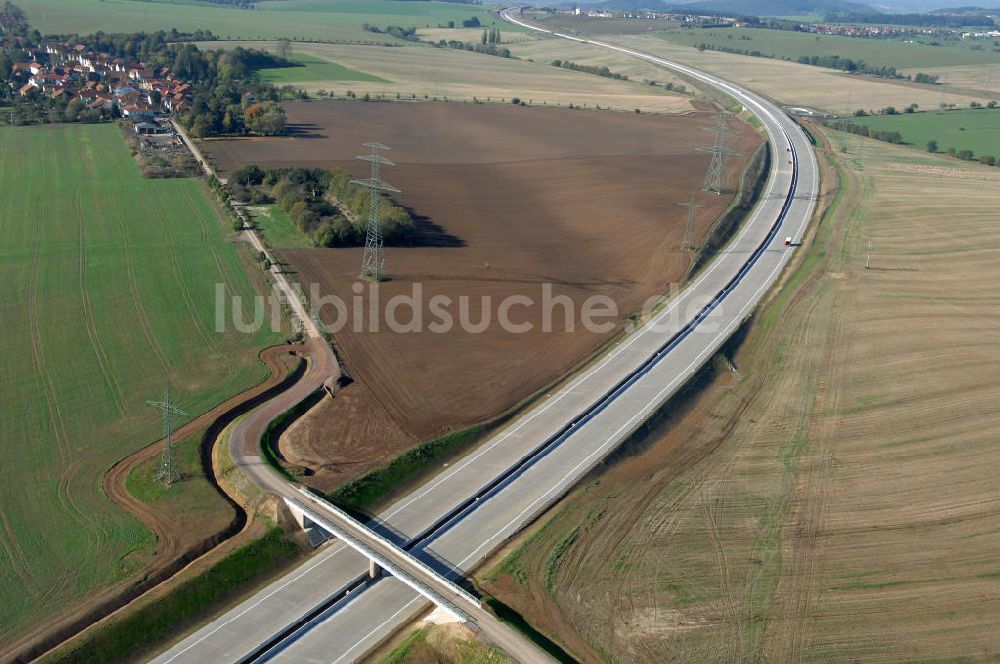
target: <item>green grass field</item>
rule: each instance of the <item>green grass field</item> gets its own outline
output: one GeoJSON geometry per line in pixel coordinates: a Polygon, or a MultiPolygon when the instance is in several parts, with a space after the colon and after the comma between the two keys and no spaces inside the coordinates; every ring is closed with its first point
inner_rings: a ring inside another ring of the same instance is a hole
{"type": "Polygon", "coordinates": [[[717,47],[759,52],[764,55],[796,60],[801,56],[833,56],[862,60],[871,65],[894,67],[900,70],[917,70],[921,68],[1000,63],[1000,52],[994,51],[992,44],[984,46],[984,50],[971,50],[972,43],[956,42],[943,46],[934,46],[924,43],[907,43],[901,40],[876,40],[775,30],[746,28],[697,28],[693,29],[674,29],[656,33],[671,43],[693,46],[704,42],[717,47]]]}
{"type": "Polygon", "coordinates": [[[183,629],[192,627],[202,620],[208,620],[212,612],[239,597],[262,579],[278,574],[301,555],[295,543],[286,538],[279,528],[272,528],[264,536],[251,541],[225,556],[202,574],[187,580],[154,601],[147,601],[140,609],[124,616],[118,616],[90,631],[72,647],[43,657],[39,661],[45,664],[102,664],[115,661],[137,661],[183,629]]]}
{"type": "MultiPolygon", "coordinates": [[[[500,24],[484,6],[439,2],[424,2],[393,0],[274,0],[257,2],[252,10],[206,3],[126,0],[21,0],[16,4],[26,11],[30,25],[43,33],[74,33],[151,31],[175,27],[181,31],[210,30],[222,38],[267,39],[282,37],[296,39],[406,43],[387,35],[364,31],[362,27],[365,22],[378,26],[395,25],[405,27],[434,27],[452,20],[458,23],[475,15],[483,25],[500,24]]],[[[504,24],[504,30],[514,31],[514,27],[504,24]]]]}
{"type": "Polygon", "coordinates": [[[289,58],[304,65],[300,67],[292,67],[270,68],[257,70],[257,76],[262,80],[278,85],[311,81],[353,81],[390,82],[379,77],[345,67],[334,62],[303,54],[291,54],[289,58]]]}
{"type": "Polygon", "coordinates": [[[118,510],[101,490],[101,477],[114,462],[160,437],[160,418],[144,402],[159,398],[168,382],[180,407],[192,417],[262,380],[267,372],[256,357],[259,349],[280,339],[268,329],[253,335],[215,332],[215,290],[218,282],[231,294],[250,298],[255,294],[235,246],[226,241],[227,231],[202,182],[188,179],[143,180],[116,126],[52,126],[0,129],[0,280],[4,285],[0,305],[0,336],[3,340],[0,422],[5,441],[0,477],[0,641],[10,641],[24,627],[67,609],[90,593],[133,575],[152,552],[152,536],[142,524],[118,510]]]}
{"type": "Polygon", "coordinates": [[[1000,156],[1000,110],[978,109],[956,111],[938,112],[921,112],[910,114],[870,116],[850,119],[853,123],[865,125],[878,130],[899,131],[905,142],[924,149],[929,140],[937,140],[940,152],[954,146],[956,151],[972,150],[977,157],[983,155],[1000,156]]]}
{"type": "Polygon", "coordinates": [[[251,206],[249,210],[255,224],[260,230],[268,246],[276,249],[309,248],[315,246],[305,235],[296,228],[283,210],[276,205],[267,205],[265,206],[251,206]]]}

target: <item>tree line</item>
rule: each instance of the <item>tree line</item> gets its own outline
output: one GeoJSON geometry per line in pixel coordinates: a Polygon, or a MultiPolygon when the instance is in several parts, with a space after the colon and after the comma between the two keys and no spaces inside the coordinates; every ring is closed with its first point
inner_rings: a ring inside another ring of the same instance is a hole
{"type": "Polygon", "coordinates": [[[442,48],[451,48],[459,50],[464,50],[478,53],[506,58],[511,58],[512,55],[509,49],[492,43],[471,43],[458,40],[450,40],[440,39],[435,46],[442,48]]]}
{"type": "Polygon", "coordinates": [[[876,139],[885,142],[896,144],[903,144],[903,139],[899,131],[878,130],[863,124],[856,123],[845,120],[839,120],[826,123],[829,126],[835,129],[846,132],[876,139]]]}
{"type": "MultiPolygon", "coordinates": [[[[914,77],[901,75],[895,67],[869,64],[861,60],[856,60],[835,55],[824,56],[812,55],[801,55],[794,61],[801,64],[830,68],[846,72],[886,78],[914,80],[921,83],[937,84],[938,76],[919,73],[914,77]]],[[[753,49],[747,49],[731,46],[720,45],[707,42],[700,42],[694,46],[700,52],[708,50],[755,57],[793,61],[788,57],[783,57],[753,49]]]]}
{"type": "MultiPolygon", "coordinates": [[[[351,175],[341,171],[330,171],[325,169],[289,168],[262,169],[255,165],[247,165],[235,171],[229,180],[233,197],[238,201],[256,204],[274,203],[286,213],[297,229],[317,246],[333,247],[363,245],[365,240],[371,195],[370,189],[353,183],[351,175]]],[[[384,194],[379,197],[379,208],[383,238],[386,243],[403,243],[413,235],[416,228],[410,213],[384,194]]]]}
{"type": "MultiPolygon", "coordinates": [[[[897,131],[879,130],[846,120],[826,121],[826,126],[842,131],[894,144],[904,144],[903,136],[897,131]]],[[[965,161],[977,160],[981,163],[990,166],[995,166],[998,162],[997,158],[991,155],[981,155],[977,159],[973,150],[969,149],[957,149],[949,146],[944,152],[950,156],[965,161]]],[[[942,152],[937,140],[933,139],[926,144],[927,151],[931,153],[938,153],[942,152]]]]}
{"type": "Polygon", "coordinates": [[[613,72],[606,66],[599,66],[585,65],[565,60],[556,59],[551,61],[551,66],[572,70],[610,78],[618,80],[628,80],[628,77],[624,74],[613,72]]]}
{"type": "Polygon", "coordinates": [[[405,27],[390,25],[383,28],[365,22],[362,26],[365,31],[371,32],[377,34],[387,34],[396,38],[408,41],[420,41],[416,33],[417,27],[405,27]]]}

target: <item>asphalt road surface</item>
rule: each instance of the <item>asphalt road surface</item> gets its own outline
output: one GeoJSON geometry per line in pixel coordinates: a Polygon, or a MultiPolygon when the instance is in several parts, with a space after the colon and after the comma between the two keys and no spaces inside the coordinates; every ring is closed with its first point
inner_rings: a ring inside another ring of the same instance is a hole
{"type": "MultiPolygon", "coordinates": [[[[687,287],[651,320],[574,379],[423,486],[391,505],[370,525],[445,575],[460,576],[470,571],[562,495],[664,404],[719,348],[743,322],[781,274],[811,218],[818,189],[818,173],[813,150],[804,132],[774,104],[729,82],[647,54],[599,42],[591,42],[680,72],[730,93],[761,120],[772,148],[772,170],[760,203],[734,239],[687,287]],[[792,246],[785,246],[785,236],[793,238],[792,246]]],[[[307,562],[160,655],[154,662],[217,662],[262,661],[342,663],[358,660],[402,626],[428,612],[430,602],[399,580],[387,577],[366,585],[367,560],[338,541],[331,541],[307,562]]],[[[263,487],[278,493],[299,492],[272,473],[257,457],[257,441],[268,421],[322,384],[322,348],[314,350],[321,358],[297,386],[243,419],[233,437],[234,445],[241,446],[244,469],[263,487]]]]}

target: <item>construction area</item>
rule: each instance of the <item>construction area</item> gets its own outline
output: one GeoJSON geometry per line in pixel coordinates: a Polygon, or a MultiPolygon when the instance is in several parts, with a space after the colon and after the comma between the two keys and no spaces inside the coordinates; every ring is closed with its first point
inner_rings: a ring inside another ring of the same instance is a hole
{"type": "MultiPolygon", "coordinates": [[[[747,160],[763,142],[752,127],[731,120],[722,195],[702,191],[712,158],[713,128],[720,122],[711,110],[675,116],[455,103],[292,102],[285,105],[293,138],[207,141],[202,148],[224,173],[245,165],[319,167],[344,170],[359,178],[368,175],[368,164],[355,159],[373,139],[392,147],[387,156],[398,165],[386,170],[386,178],[403,192],[394,197],[412,211],[420,229],[408,245],[385,248],[387,280],[377,286],[382,303],[397,295],[410,295],[419,283],[424,303],[435,296],[469,297],[471,321],[481,320],[483,297],[495,304],[513,294],[540,300],[548,283],[553,297],[566,296],[576,309],[591,295],[607,295],[619,310],[608,330],[597,333],[580,328],[543,333],[541,307],[514,307],[512,320],[533,325],[529,333],[513,333],[493,324],[479,334],[455,325],[446,332],[403,333],[346,327],[334,333],[335,344],[354,382],[310,411],[284,434],[279,449],[291,465],[301,466],[307,483],[328,491],[421,441],[499,416],[556,381],[614,337],[649,298],[665,293],[688,274],[697,251],[683,249],[690,219],[689,243],[694,250],[729,206],[747,160]],[[681,206],[695,197],[696,208],[681,206]]],[[[287,272],[306,289],[317,283],[320,293],[351,300],[363,254],[357,247],[277,250],[287,272]]],[[[328,323],[337,313],[329,307],[321,312],[328,323]]]]}

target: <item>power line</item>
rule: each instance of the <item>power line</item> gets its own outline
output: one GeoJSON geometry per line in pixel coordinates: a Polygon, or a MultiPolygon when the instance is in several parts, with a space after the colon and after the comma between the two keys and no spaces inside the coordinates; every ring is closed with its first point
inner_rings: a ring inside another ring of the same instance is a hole
{"type": "Polygon", "coordinates": [[[695,203],[695,196],[692,194],[690,201],[677,204],[688,209],[686,228],[681,250],[688,251],[693,251],[694,247],[692,241],[695,209],[702,207],[701,205],[695,203]]]}
{"type": "Polygon", "coordinates": [[[377,142],[363,144],[370,149],[370,154],[356,157],[371,163],[371,178],[360,180],[352,180],[352,183],[367,187],[371,190],[369,209],[369,217],[366,234],[366,241],[361,274],[362,279],[377,282],[385,279],[384,266],[383,239],[380,222],[381,191],[398,193],[401,191],[380,178],[382,164],[394,166],[394,163],[381,155],[381,151],[391,149],[386,146],[377,142]]]}
{"type": "Polygon", "coordinates": [[[738,152],[731,150],[726,146],[726,135],[740,133],[727,126],[728,116],[723,112],[713,118],[717,120],[717,125],[704,130],[716,133],[714,145],[710,147],[703,147],[698,149],[699,152],[711,153],[712,157],[702,190],[720,195],[723,191],[725,172],[725,160],[727,156],[740,156],[738,152]]]}
{"type": "Polygon", "coordinates": [[[147,404],[163,413],[163,435],[165,443],[160,459],[160,465],[155,479],[168,488],[179,479],[179,472],[175,457],[172,437],[173,429],[172,417],[187,417],[186,413],[171,403],[170,388],[166,387],[162,401],[146,401],[147,404]]]}

